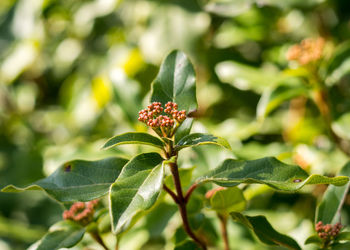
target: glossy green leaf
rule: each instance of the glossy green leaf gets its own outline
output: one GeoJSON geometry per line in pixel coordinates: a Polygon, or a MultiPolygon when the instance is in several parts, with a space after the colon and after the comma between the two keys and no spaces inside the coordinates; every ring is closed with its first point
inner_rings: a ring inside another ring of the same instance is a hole
{"type": "Polygon", "coordinates": [[[332,128],[335,133],[342,138],[349,140],[350,140],[350,125],[349,127],[350,121],[350,112],[343,114],[342,116],[332,123],[332,128]]]}
{"type": "Polygon", "coordinates": [[[309,244],[322,244],[322,241],[318,235],[313,235],[311,236],[306,239],[304,244],[306,245],[309,244]]]}
{"type": "MultiPolygon", "coordinates": [[[[178,104],[179,110],[191,111],[197,109],[196,90],[196,78],[194,69],[190,61],[184,53],[179,51],[172,51],[166,58],[162,64],[159,72],[156,78],[152,84],[151,102],[161,102],[163,105],[170,101],[178,104]]],[[[179,128],[176,135],[176,141],[177,141],[189,133],[192,125],[192,118],[188,118],[179,128]]]]}
{"type": "Polygon", "coordinates": [[[336,243],[331,245],[331,249],[334,250],[349,250],[350,248],[350,242],[347,242],[343,243],[336,243]]]}
{"type": "Polygon", "coordinates": [[[264,92],[258,104],[257,109],[257,117],[259,118],[263,118],[269,114],[271,112],[282,104],[282,103],[295,97],[302,96],[306,96],[308,92],[306,86],[296,86],[284,85],[280,85],[276,88],[272,89],[270,89],[264,92]]]}
{"type": "Polygon", "coordinates": [[[23,188],[17,187],[10,185],[1,190],[4,192],[18,192],[28,190],[43,190],[55,199],[61,202],[88,201],[104,196],[108,191],[110,186],[119,175],[123,167],[128,161],[125,159],[114,157],[112,158],[107,158],[102,160],[94,161],[75,160],[65,163],[52,174],[46,178],[39,180],[28,186],[23,188]]]}
{"type": "Polygon", "coordinates": [[[243,195],[243,194],[242,190],[236,187],[232,187],[230,188],[224,189],[216,191],[212,197],[210,198],[210,202],[211,208],[217,211],[222,213],[239,212],[243,211],[246,207],[246,201],[243,195]]]}
{"type": "MultiPolygon", "coordinates": [[[[325,224],[334,224],[339,222],[341,209],[349,189],[350,183],[347,183],[346,185],[339,187],[333,186],[329,186],[316,210],[316,214],[315,221],[316,223],[321,221],[325,224]]],[[[350,176],[350,162],[348,162],[342,169],[339,174],[346,176],[350,176]]]]}
{"type": "Polygon", "coordinates": [[[277,245],[286,247],[290,249],[301,249],[297,242],[289,236],[281,234],[274,229],[264,216],[246,216],[240,213],[234,212],[230,214],[233,219],[234,220],[241,223],[247,227],[254,231],[255,235],[264,243],[268,245],[277,245]]]}
{"type": "Polygon", "coordinates": [[[129,132],[122,134],[118,135],[111,138],[105,143],[103,147],[104,149],[119,145],[126,144],[142,144],[157,147],[162,149],[165,145],[163,141],[162,141],[158,138],[147,133],[139,132],[129,132]]]}
{"type": "Polygon", "coordinates": [[[110,210],[113,232],[119,233],[126,229],[132,219],[137,213],[148,209],[156,202],[163,184],[164,168],[162,164],[163,159],[158,153],[145,153],[137,156],[130,160],[125,166],[117,179],[110,189],[110,210]]]}
{"type": "Polygon", "coordinates": [[[188,135],[184,137],[179,141],[175,147],[175,150],[179,151],[180,150],[187,147],[209,144],[214,144],[219,145],[228,149],[232,149],[226,139],[208,134],[198,133],[194,133],[188,135]]]}
{"type": "Polygon", "coordinates": [[[39,244],[36,250],[48,250],[48,249],[52,250],[64,248],[68,248],[72,247],[78,243],[83,238],[85,231],[83,227],[71,221],[60,221],[51,227],[48,233],[41,239],[39,244]]]}
{"type": "Polygon", "coordinates": [[[248,161],[229,159],[225,160],[221,165],[207,174],[201,177],[197,181],[197,183],[212,182],[222,186],[235,186],[241,183],[256,183],[265,184],[277,190],[286,191],[294,191],[298,190],[307,184],[331,184],[339,186],[346,184],[350,177],[343,176],[331,178],[319,175],[313,175],[309,176],[300,166],[286,164],[272,157],[267,157],[259,159],[248,161]]]}

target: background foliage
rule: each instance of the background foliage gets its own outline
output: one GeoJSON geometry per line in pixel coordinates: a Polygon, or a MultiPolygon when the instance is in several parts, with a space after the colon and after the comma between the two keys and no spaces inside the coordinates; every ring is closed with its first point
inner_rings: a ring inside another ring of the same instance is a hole
{"type": "MultiPolygon", "coordinates": [[[[289,47],[305,38],[322,36],[326,39],[330,51],[336,51],[337,57],[328,60],[329,64],[324,73],[333,109],[335,131],[344,138],[350,139],[349,119],[350,109],[349,46],[346,42],[350,35],[349,10],[347,0],[287,0],[283,1],[267,0],[200,0],[196,1],[176,0],[130,0],[126,1],[110,0],[91,1],[53,0],[1,0],[0,5],[0,189],[8,184],[25,185],[50,174],[64,162],[75,159],[98,160],[106,156],[121,156],[129,158],[136,153],[150,151],[147,146],[123,146],[104,151],[100,149],[106,140],[113,135],[129,131],[145,132],[146,128],[137,121],[137,112],[148,103],[150,84],[158,72],[160,63],[171,50],[180,49],[190,56],[196,70],[198,110],[194,124],[193,132],[209,132],[228,139],[233,152],[210,145],[192,149],[184,149],[180,160],[185,167],[182,172],[183,178],[195,178],[212,169],[227,157],[251,160],[266,156],[274,156],[287,163],[298,164],[311,174],[335,175],[348,159],[327,134],[327,128],[314,102],[302,97],[290,98],[294,96],[308,96],[300,78],[286,76],[304,73],[285,69],[296,68],[285,56],[289,47]]],[[[41,237],[53,223],[61,219],[63,208],[38,191],[16,194],[0,193],[0,249],[23,249],[41,237]]],[[[295,194],[276,193],[265,187],[251,185],[243,190],[252,217],[263,212],[277,231],[291,235],[302,245],[308,235],[312,235],[315,206],[322,196],[325,186],[308,187],[295,194]]],[[[175,205],[165,200],[136,224],[134,229],[126,233],[121,244],[126,249],[162,249],[166,241],[183,238],[175,205]]],[[[263,245],[242,225],[230,222],[229,229],[233,249],[270,249],[263,245]]],[[[204,224],[212,242],[218,241],[218,227],[210,216],[210,212],[204,209],[210,217],[204,224]]],[[[189,209],[196,217],[198,225],[202,215],[197,213],[205,206],[198,198],[189,209]]],[[[349,199],[346,199],[342,224],[348,224],[349,199]]],[[[91,240],[87,236],[77,248],[91,244],[91,240]]],[[[198,189],[204,194],[210,186],[198,189]]]]}

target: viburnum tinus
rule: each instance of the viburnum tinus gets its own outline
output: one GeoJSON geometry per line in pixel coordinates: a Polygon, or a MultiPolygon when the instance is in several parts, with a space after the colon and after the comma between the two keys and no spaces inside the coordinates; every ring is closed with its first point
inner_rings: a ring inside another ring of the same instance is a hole
{"type": "Polygon", "coordinates": [[[138,120],[145,123],[145,124],[153,129],[159,136],[169,138],[173,137],[177,129],[182,123],[186,118],[186,111],[184,110],[179,111],[177,104],[173,102],[169,102],[165,104],[165,109],[160,102],[153,102],[145,109],[139,111],[139,115],[138,120]]]}

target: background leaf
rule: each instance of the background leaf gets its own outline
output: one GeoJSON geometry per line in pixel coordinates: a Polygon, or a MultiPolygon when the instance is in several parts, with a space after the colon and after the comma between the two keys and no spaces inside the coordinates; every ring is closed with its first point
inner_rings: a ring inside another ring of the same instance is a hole
{"type": "Polygon", "coordinates": [[[283,163],[272,157],[268,157],[250,161],[242,161],[231,159],[227,159],[218,167],[197,180],[198,183],[207,182],[213,182],[222,186],[235,186],[241,183],[256,183],[265,184],[277,190],[286,191],[295,191],[307,184],[324,184],[343,185],[348,182],[349,178],[344,176],[332,178],[318,175],[313,175],[309,176],[303,169],[295,165],[290,165],[283,163]]]}
{"type": "Polygon", "coordinates": [[[246,207],[246,203],[247,203],[243,195],[243,194],[242,190],[236,187],[232,187],[225,189],[217,190],[214,194],[210,199],[210,204],[212,209],[216,210],[217,212],[226,213],[235,212],[239,212],[243,211],[246,207]]]}
{"type": "Polygon", "coordinates": [[[297,242],[295,240],[288,236],[281,234],[274,229],[264,216],[246,216],[240,213],[230,213],[231,217],[236,221],[241,223],[247,227],[253,230],[257,237],[264,243],[270,245],[278,245],[286,247],[290,249],[301,249],[297,242]]]}
{"type": "Polygon", "coordinates": [[[126,144],[142,144],[157,147],[163,149],[163,148],[165,144],[158,138],[149,134],[150,133],[136,132],[129,132],[122,134],[118,135],[111,138],[105,143],[103,147],[104,149],[119,145],[126,144]]]}
{"type": "MultiPolygon", "coordinates": [[[[315,223],[321,221],[325,224],[334,224],[339,222],[341,209],[343,205],[349,189],[349,182],[345,185],[340,187],[333,186],[329,186],[327,190],[324,194],[321,202],[318,206],[316,210],[315,223]]],[[[350,176],[350,162],[348,162],[341,170],[339,174],[341,175],[350,176]]]]}
{"type": "Polygon", "coordinates": [[[130,160],[128,164],[126,164],[119,177],[111,187],[110,192],[110,210],[113,232],[119,233],[126,229],[131,219],[140,211],[149,209],[156,201],[162,187],[164,171],[162,164],[163,159],[158,153],[145,153],[137,156],[130,160]]]}
{"type": "Polygon", "coordinates": [[[123,167],[127,163],[126,159],[114,157],[96,161],[90,161],[76,160],[65,163],[52,174],[48,177],[35,182],[29,186],[21,188],[10,185],[1,190],[4,192],[18,192],[26,190],[35,190],[42,189],[55,199],[61,202],[88,201],[98,198],[104,195],[108,192],[110,186],[119,175],[123,167]]]}
{"type": "MultiPolygon", "coordinates": [[[[194,69],[191,63],[185,54],[179,51],[173,51],[166,57],[161,66],[158,74],[152,85],[151,102],[161,102],[163,105],[170,101],[178,104],[179,110],[185,110],[188,112],[197,109],[196,90],[196,78],[194,69]]],[[[176,141],[177,141],[189,133],[192,125],[192,119],[188,117],[178,130],[176,137],[176,141]]]]}
{"type": "Polygon", "coordinates": [[[263,118],[279,106],[284,102],[298,96],[303,96],[307,95],[307,88],[305,85],[297,86],[283,85],[279,85],[279,86],[271,90],[266,90],[263,94],[258,104],[257,109],[257,117],[259,118],[263,118]]]}
{"type": "Polygon", "coordinates": [[[175,147],[175,149],[179,151],[180,150],[187,147],[202,145],[209,144],[214,144],[219,145],[228,149],[232,149],[226,139],[208,134],[198,133],[193,133],[184,137],[179,141],[175,147]]]}
{"type": "Polygon", "coordinates": [[[54,250],[64,248],[68,248],[72,247],[78,243],[83,237],[85,233],[85,229],[79,225],[71,221],[60,221],[51,227],[50,231],[41,239],[39,244],[36,250],[46,250],[50,249],[54,250]]]}

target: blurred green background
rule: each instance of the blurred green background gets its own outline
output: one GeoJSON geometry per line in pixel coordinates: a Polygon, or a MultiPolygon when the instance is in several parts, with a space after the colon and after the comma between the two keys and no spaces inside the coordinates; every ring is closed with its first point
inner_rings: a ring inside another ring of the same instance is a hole
{"type": "MultiPolygon", "coordinates": [[[[299,164],[311,173],[335,174],[348,159],[332,142],[314,104],[301,98],[284,102],[263,120],[257,118],[257,107],[262,96],[275,86],[281,72],[292,65],[286,59],[285,54],[289,47],[305,38],[323,36],[334,47],[350,39],[350,6],[347,0],[123,0],[74,1],[70,0],[0,0],[0,188],[9,184],[26,185],[53,172],[61,163],[73,159],[97,159],[114,154],[130,156],[139,151],[146,151],[147,147],[126,146],[104,152],[100,148],[107,138],[122,132],[147,130],[142,124],[137,122],[137,112],[148,103],[150,84],[157,73],[162,59],[173,49],[183,50],[191,59],[197,74],[197,94],[199,108],[193,130],[199,132],[206,131],[227,138],[234,150],[230,152],[211,146],[186,151],[181,159],[185,167],[195,166],[193,177],[212,168],[226,157],[250,159],[266,156],[275,156],[287,162],[299,164]],[[301,119],[292,112],[304,112],[301,119]],[[302,111],[293,109],[294,105],[303,107],[302,111]]],[[[0,193],[0,249],[24,249],[41,237],[51,224],[61,219],[63,209],[43,193],[35,191],[16,194],[0,193]]],[[[297,194],[284,194],[258,190],[253,186],[244,192],[250,201],[249,210],[265,213],[276,229],[294,236],[301,244],[312,231],[315,205],[323,191],[321,187],[309,187],[297,194]]],[[[166,204],[161,208],[163,221],[158,222],[152,212],[130,235],[129,240],[125,237],[125,249],[163,249],[165,239],[171,238],[172,232],[163,232],[166,222],[170,221],[175,211],[173,206],[166,204]]],[[[343,74],[329,89],[337,108],[337,117],[350,111],[350,74],[343,74]]],[[[245,228],[232,223],[229,228],[233,249],[265,249],[245,228]]],[[[299,84],[296,78],[291,84],[299,84]]],[[[82,242],[76,249],[84,247],[82,242]]]]}

